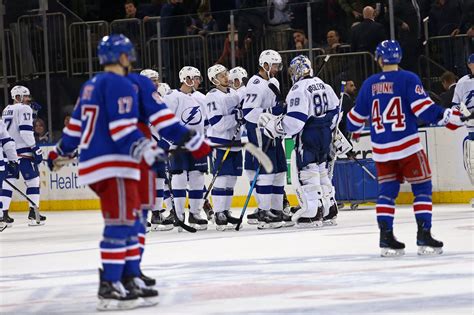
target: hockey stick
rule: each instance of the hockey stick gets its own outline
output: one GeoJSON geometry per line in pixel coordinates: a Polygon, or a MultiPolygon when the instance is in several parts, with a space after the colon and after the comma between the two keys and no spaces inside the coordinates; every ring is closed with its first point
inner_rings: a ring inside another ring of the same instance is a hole
{"type": "Polygon", "coordinates": [[[5,182],[16,191],[29,202],[32,206],[34,210],[35,216],[35,220],[37,224],[40,224],[40,220],[39,209],[38,205],[32,201],[29,197],[18,188],[11,183],[11,182],[6,179],[4,179],[5,182]]]}
{"type": "Polygon", "coordinates": [[[314,76],[317,77],[322,71],[328,60],[330,59],[331,55],[326,55],[326,56],[323,61],[323,62],[318,69],[318,70],[314,76]]]}
{"type": "MultiPolygon", "coordinates": [[[[337,117],[336,125],[333,131],[332,132],[332,140],[333,142],[336,136],[338,127],[340,120],[340,115],[342,110],[342,106],[344,93],[344,88],[346,83],[345,81],[341,81],[340,95],[338,112],[337,117]]],[[[333,158],[328,163],[328,175],[331,180],[332,178],[335,164],[337,157],[337,153],[335,153],[333,158]]],[[[331,146],[333,143],[332,141],[331,146]]]]}
{"type": "MultiPolygon", "coordinates": [[[[258,176],[260,172],[262,164],[259,164],[254,177],[252,181],[251,185],[242,210],[239,219],[239,221],[235,229],[238,231],[240,230],[240,227],[243,221],[243,218],[245,214],[248,205],[258,178],[258,176]]],[[[272,139],[268,139],[268,141],[264,148],[265,153],[268,149],[272,141],[272,139]]],[[[256,131],[259,132],[259,130],[256,131]]]]}
{"type": "Polygon", "coordinates": [[[361,161],[353,156],[350,156],[349,159],[354,161],[361,166],[361,167],[372,179],[376,180],[376,176],[364,165],[360,162],[361,161]]]}
{"type": "Polygon", "coordinates": [[[464,116],[460,118],[462,122],[468,121],[474,119],[474,112],[472,113],[468,116],[464,116]]]}
{"type": "Polygon", "coordinates": [[[172,206],[172,210],[176,221],[180,227],[188,232],[192,233],[196,233],[197,230],[193,227],[189,226],[184,223],[184,219],[182,222],[179,218],[177,214],[175,205],[171,181],[172,180],[172,176],[168,169],[167,169],[165,173],[165,174],[168,173],[168,175],[165,175],[168,182],[168,187],[170,191],[170,197],[172,206]]]}

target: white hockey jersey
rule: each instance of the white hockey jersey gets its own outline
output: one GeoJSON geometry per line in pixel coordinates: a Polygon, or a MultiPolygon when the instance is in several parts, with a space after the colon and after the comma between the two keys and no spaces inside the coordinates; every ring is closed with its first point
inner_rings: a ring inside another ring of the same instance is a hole
{"type": "Polygon", "coordinates": [[[313,116],[320,118],[326,116],[327,113],[336,109],[339,104],[339,100],[332,87],[325,83],[317,77],[303,79],[294,84],[287,96],[286,100],[287,106],[287,112],[282,122],[284,130],[286,134],[292,136],[300,132],[303,128],[308,118],[313,116]]]}
{"type": "Polygon", "coordinates": [[[163,97],[163,101],[181,122],[185,126],[190,129],[194,130],[204,135],[204,122],[206,117],[205,115],[204,102],[199,102],[192,94],[188,94],[184,93],[179,90],[173,89],[168,94],[163,97]]]}
{"type": "MultiPolygon", "coordinates": [[[[468,110],[472,113],[474,112],[474,75],[465,75],[458,81],[455,88],[452,102],[454,107],[458,107],[461,103],[461,102],[465,104],[468,110]]],[[[474,120],[469,120],[466,124],[470,133],[474,131],[474,120]]]]}
{"type": "MultiPolygon", "coordinates": [[[[238,124],[232,111],[239,106],[239,96],[235,90],[228,88],[226,93],[216,88],[214,88],[207,93],[205,99],[206,103],[205,107],[206,113],[209,123],[209,127],[207,130],[207,136],[213,143],[220,144],[229,144],[235,134],[238,124]]],[[[240,141],[240,134],[238,134],[235,139],[237,142],[240,141]]],[[[232,148],[232,150],[237,151],[240,149],[238,148],[232,148]]]]}
{"type": "Polygon", "coordinates": [[[268,110],[277,105],[276,100],[276,96],[272,90],[268,86],[269,82],[258,75],[253,75],[249,80],[245,89],[245,93],[244,97],[243,108],[244,117],[246,121],[255,124],[257,124],[260,114],[268,110]]]}
{"type": "Polygon", "coordinates": [[[12,139],[15,141],[17,153],[19,155],[32,156],[32,149],[36,144],[33,129],[33,113],[31,107],[28,105],[17,103],[12,105],[8,105],[3,111],[2,118],[12,139]]]}
{"type": "Polygon", "coordinates": [[[0,139],[1,143],[0,148],[0,157],[2,157],[0,160],[0,171],[4,171],[5,169],[5,160],[3,157],[5,156],[7,161],[17,161],[18,159],[16,151],[15,143],[8,132],[6,126],[2,120],[0,120],[0,139]]]}

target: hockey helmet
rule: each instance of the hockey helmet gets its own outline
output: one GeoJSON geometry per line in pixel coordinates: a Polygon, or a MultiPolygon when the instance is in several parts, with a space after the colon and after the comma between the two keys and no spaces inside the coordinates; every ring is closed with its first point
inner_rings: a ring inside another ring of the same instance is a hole
{"type": "MultiPolygon", "coordinates": [[[[259,57],[259,66],[264,69],[264,64],[267,63],[270,69],[274,63],[279,65],[279,71],[283,70],[282,69],[282,60],[281,56],[277,51],[269,49],[270,50],[266,50],[262,51],[259,57]]],[[[270,72],[266,70],[267,73],[270,72]]]]}
{"type": "Polygon", "coordinates": [[[112,34],[107,36],[104,36],[98,45],[97,50],[99,61],[101,65],[114,64],[118,63],[120,58],[121,54],[126,54],[131,62],[136,61],[136,55],[134,47],[130,40],[122,34],[112,34]]]}
{"type": "Polygon", "coordinates": [[[197,68],[190,66],[186,66],[182,68],[179,73],[179,78],[181,83],[185,83],[186,85],[191,87],[195,85],[193,84],[189,85],[186,81],[187,78],[190,78],[193,82],[196,77],[198,77],[201,81],[202,79],[202,77],[200,72],[197,68]]]}
{"type": "Polygon", "coordinates": [[[207,75],[208,73],[208,78],[212,84],[216,85],[216,86],[221,84],[217,77],[218,74],[223,72],[228,73],[228,71],[226,67],[220,64],[216,64],[208,68],[207,75]]]}
{"type": "Polygon", "coordinates": [[[375,53],[375,61],[378,61],[379,58],[383,58],[382,59],[383,64],[400,64],[402,57],[402,49],[398,41],[394,40],[385,40],[377,45],[375,53]]]}
{"type": "Polygon", "coordinates": [[[152,80],[158,80],[159,78],[159,73],[157,71],[150,69],[145,69],[140,72],[140,75],[144,76],[152,80]]]}
{"type": "Polygon", "coordinates": [[[162,97],[167,94],[168,94],[168,93],[171,89],[169,85],[166,83],[160,83],[157,90],[161,97],[162,95],[162,97]]]}
{"type": "Polygon", "coordinates": [[[470,64],[474,64],[474,53],[472,53],[468,58],[468,59],[467,63],[470,64]]]}
{"type": "Polygon", "coordinates": [[[11,92],[11,98],[14,100],[16,100],[16,96],[20,96],[20,102],[23,102],[24,97],[26,96],[30,96],[30,92],[29,89],[24,86],[19,85],[12,87],[10,94],[11,92]]]}
{"type": "Polygon", "coordinates": [[[245,84],[244,79],[244,78],[247,79],[248,77],[247,71],[243,68],[239,66],[238,67],[232,68],[229,73],[229,80],[231,81],[231,85],[236,89],[245,84]],[[239,84],[238,86],[234,86],[235,79],[236,80],[238,80],[239,84]]]}
{"type": "Polygon", "coordinates": [[[310,60],[307,56],[303,55],[299,55],[291,60],[289,67],[289,73],[291,77],[292,83],[294,84],[304,77],[311,76],[313,72],[312,69],[312,65],[310,60]]]}

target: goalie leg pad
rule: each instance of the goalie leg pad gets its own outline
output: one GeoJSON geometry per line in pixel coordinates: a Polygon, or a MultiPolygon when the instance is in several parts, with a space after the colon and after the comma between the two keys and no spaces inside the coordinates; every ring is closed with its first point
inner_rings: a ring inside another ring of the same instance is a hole
{"type": "Polygon", "coordinates": [[[469,136],[464,139],[463,146],[463,152],[464,166],[467,172],[469,178],[472,184],[474,185],[474,133],[470,133],[469,136]]]}

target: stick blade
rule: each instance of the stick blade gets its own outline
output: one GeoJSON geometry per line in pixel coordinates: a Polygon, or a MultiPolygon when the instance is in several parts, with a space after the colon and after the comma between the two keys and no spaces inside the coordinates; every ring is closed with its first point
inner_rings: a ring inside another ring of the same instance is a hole
{"type": "Polygon", "coordinates": [[[265,152],[250,142],[245,144],[244,149],[257,159],[263,168],[265,169],[266,173],[271,173],[273,170],[273,163],[265,152]]]}

